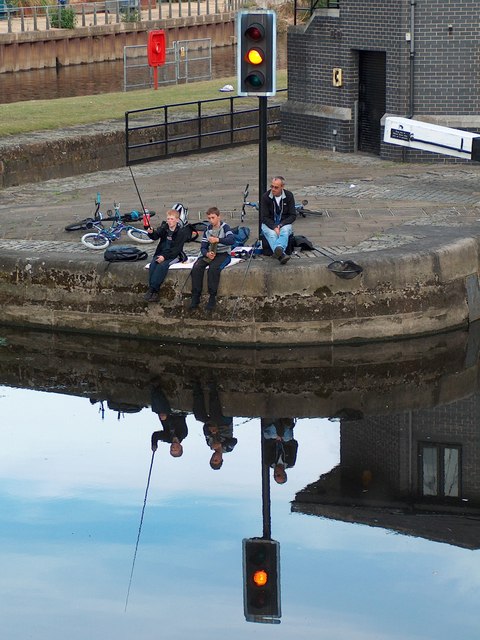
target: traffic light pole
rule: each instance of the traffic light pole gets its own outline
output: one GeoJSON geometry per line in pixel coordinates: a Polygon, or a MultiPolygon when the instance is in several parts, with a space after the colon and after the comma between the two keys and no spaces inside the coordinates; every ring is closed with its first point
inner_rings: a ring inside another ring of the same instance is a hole
{"type": "MultiPolygon", "coordinates": [[[[267,101],[268,97],[259,97],[259,180],[259,203],[261,202],[261,198],[267,189],[267,101]]],[[[260,239],[261,233],[261,222],[260,207],[259,205],[258,236],[260,239]]]]}

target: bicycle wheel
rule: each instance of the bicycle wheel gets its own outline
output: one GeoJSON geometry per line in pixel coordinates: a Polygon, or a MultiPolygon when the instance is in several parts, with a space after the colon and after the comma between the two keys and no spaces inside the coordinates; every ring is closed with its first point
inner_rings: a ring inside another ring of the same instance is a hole
{"type": "Polygon", "coordinates": [[[81,241],[87,248],[97,250],[105,249],[110,245],[110,240],[103,235],[99,233],[88,233],[81,237],[81,241]]]}
{"type": "Polygon", "coordinates": [[[65,231],[75,231],[85,229],[87,229],[89,224],[93,224],[94,220],[94,219],[90,217],[71,224],[66,226],[65,227],[65,231]]]}
{"type": "Polygon", "coordinates": [[[127,234],[129,238],[137,242],[146,244],[148,243],[152,243],[153,241],[144,230],[131,227],[127,229],[127,234]]]}

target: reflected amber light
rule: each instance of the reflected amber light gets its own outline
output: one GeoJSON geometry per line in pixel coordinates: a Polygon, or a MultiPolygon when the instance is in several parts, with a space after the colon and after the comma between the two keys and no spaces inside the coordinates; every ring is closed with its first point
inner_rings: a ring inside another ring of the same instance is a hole
{"type": "Polygon", "coordinates": [[[268,579],[268,575],[266,571],[262,570],[261,570],[254,572],[253,578],[253,582],[258,586],[263,586],[267,583],[268,579]]]}
{"type": "Polygon", "coordinates": [[[260,49],[253,48],[248,51],[245,57],[247,62],[253,65],[258,65],[262,63],[264,59],[263,53],[260,49]]]}

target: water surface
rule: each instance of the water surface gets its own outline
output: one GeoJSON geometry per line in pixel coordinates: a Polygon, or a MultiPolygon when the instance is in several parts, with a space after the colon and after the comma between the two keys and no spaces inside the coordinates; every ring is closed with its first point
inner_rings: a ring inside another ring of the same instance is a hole
{"type": "Polygon", "coordinates": [[[478,462],[480,457],[477,341],[465,333],[372,348],[251,351],[212,349],[6,330],[0,332],[0,423],[4,438],[0,451],[1,629],[8,639],[119,638],[195,638],[416,639],[478,638],[479,625],[476,613],[480,588],[478,462]],[[262,536],[266,526],[280,545],[281,624],[255,624],[244,619],[241,539],[262,536]],[[271,468],[262,474],[262,427],[280,417],[292,422],[298,452],[284,484],[275,483],[271,468]],[[216,393],[224,419],[232,418],[233,430],[220,470],[213,470],[199,400],[214,415],[216,393]],[[152,408],[186,420],[182,457],[171,457],[169,443],[160,440],[155,454],[151,449],[151,434],[162,429],[161,419],[152,408]],[[440,456],[436,467],[424,448],[460,449],[460,461],[440,456]]]}

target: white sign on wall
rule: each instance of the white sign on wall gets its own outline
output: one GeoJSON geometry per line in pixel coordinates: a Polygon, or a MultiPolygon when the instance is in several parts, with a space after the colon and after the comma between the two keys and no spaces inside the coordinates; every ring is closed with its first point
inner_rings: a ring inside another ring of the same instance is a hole
{"type": "MultiPolygon", "coordinates": [[[[410,148],[472,160],[472,146],[474,138],[480,138],[479,134],[400,117],[388,116],[385,121],[384,142],[410,148]]],[[[473,145],[476,149],[478,141],[473,145]]]]}

